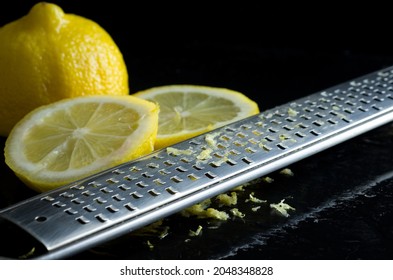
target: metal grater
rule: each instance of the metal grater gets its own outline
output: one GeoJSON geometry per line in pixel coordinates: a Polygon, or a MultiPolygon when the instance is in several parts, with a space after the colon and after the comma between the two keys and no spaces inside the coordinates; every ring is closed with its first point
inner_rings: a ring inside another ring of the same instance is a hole
{"type": "Polygon", "coordinates": [[[44,245],[47,251],[36,259],[54,259],[63,258],[149,224],[203,200],[284,167],[292,163],[377,127],[393,120],[393,66],[283,105],[172,146],[166,149],[159,150],[137,160],[124,164],[64,187],[34,197],[0,211],[0,216],[17,225],[44,245]]]}

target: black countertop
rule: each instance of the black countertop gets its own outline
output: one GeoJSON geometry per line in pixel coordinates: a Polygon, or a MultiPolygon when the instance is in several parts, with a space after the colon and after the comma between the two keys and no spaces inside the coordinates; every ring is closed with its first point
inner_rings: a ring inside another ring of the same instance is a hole
{"type": "MultiPolygon", "coordinates": [[[[242,219],[237,218],[224,222],[201,220],[174,215],[164,220],[157,233],[131,234],[109,242],[94,249],[69,257],[73,259],[393,259],[393,124],[388,124],[290,166],[294,177],[286,177],[278,172],[268,175],[274,179],[274,183],[258,182],[247,187],[245,192],[239,193],[239,209],[247,215],[242,219]],[[277,203],[283,199],[295,209],[286,219],[271,212],[268,203],[277,203]],[[245,200],[251,192],[269,202],[255,212],[245,200]],[[202,235],[195,237],[189,237],[189,230],[195,230],[200,224],[203,228],[202,235]],[[168,230],[165,238],[159,238],[159,233],[168,230]]],[[[193,84],[224,87],[240,91],[257,101],[262,111],[321,90],[364,74],[393,65],[393,51],[382,48],[307,47],[298,48],[286,47],[273,47],[259,39],[203,36],[200,32],[179,37],[172,31],[161,27],[149,36],[135,26],[124,27],[124,22],[115,16],[115,9],[110,9],[106,15],[101,8],[96,14],[85,6],[62,3],[64,10],[93,18],[108,30],[123,53],[128,68],[131,93],[155,86],[171,84],[193,84]]],[[[1,160],[0,169],[2,184],[0,191],[0,208],[4,207],[35,194],[18,181],[1,160]]],[[[8,21],[13,15],[26,13],[24,9],[15,7],[12,14],[3,15],[0,25],[8,21]]]]}

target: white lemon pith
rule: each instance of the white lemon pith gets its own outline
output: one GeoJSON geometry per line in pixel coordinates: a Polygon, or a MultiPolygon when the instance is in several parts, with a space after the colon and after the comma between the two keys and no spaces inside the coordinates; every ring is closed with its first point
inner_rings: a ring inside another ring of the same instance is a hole
{"type": "Polygon", "coordinates": [[[257,104],[242,93],[224,88],[192,85],[169,85],[167,86],[155,87],[133,94],[136,96],[156,103],[160,106],[158,134],[156,141],[156,149],[162,148],[198,135],[227,124],[258,113],[259,109],[257,104]]]}
{"type": "Polygon", "coordinates": [[[23,182],[37,191],[45,191],[68,183],[133,159],[153,151],[158,127],[158,106],[151,102],[131,96],[91,96],[67,99],[37,108],[24,117],[14,128],[7,139],[5,149],[5,159],[7,164],[23,182]]]}

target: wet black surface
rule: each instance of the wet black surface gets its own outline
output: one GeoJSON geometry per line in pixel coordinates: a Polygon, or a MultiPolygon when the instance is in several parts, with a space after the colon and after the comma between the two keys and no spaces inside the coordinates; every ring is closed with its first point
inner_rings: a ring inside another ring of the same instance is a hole
{"type": "MultiPolygon", "coordinates": [[[[75,259],[393,259],[393,125],[389,124],[289,166],[295,176],[286,177],[278,173],[268,175],[274,179],[274,183],[261,182],[248,186],[244,192],[239,193],[238,209],[247,215],[243,219],[235,218],[222,222],[184,218],[177,214],[164,220],[157,233],[142,236],[131,234],[71,257],[75,259]],[[286,218],[274,214],[268,205],[283,200],[296,209],[286,218]],[[267,200],[256,213],[250,209],[256,205],[244,202],[252,191],[256,197],[267,200]],[[199,225],[203,226],[202,235],[195,237],[189,237],[189,230],[196,230],[199,225]],[[169,234],[160,240],[159,236],[166,229],[169,234]]],[[[307,48],[273,47],[258,37],[204,36],[194,30],[181,37],[162,26],[148,34],[133,26],[125,29],[123,20],[116,17],[114,8],[104,13],[103,6],[97,13],[82,6],[64,3],[63,7],[66,11],[85,15],[96,20],[109,31],[123,53],[129,70],[131,92],[166,84],[195,84],[224,87],[240,91],[257,101],[262,111],[376,70],[393,65],[393,52],[386,49],[351,47],[318,48],[318,43],[307,48]]],[[[0,189],[0,207],[4,207],[35,194],[16,179],[0,159],[0,173],[2,185],[0,189]]],[[[2,11],[0,26],[14,15],[23,14],[28,9],[21,6],[6,15],[2,11]]]]}

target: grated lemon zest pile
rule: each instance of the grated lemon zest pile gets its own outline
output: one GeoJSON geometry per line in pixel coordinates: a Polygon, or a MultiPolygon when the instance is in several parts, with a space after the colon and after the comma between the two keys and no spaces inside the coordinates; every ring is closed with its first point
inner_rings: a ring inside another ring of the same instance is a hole
{"type": "Polygon", "coordinates": [[[219,203],[219,206],[227,206],[236,205],[237,203],[237,193],[233,191],[230,195],[223,193],[225,194],[219,194],[216,198],[219,203]]]}

